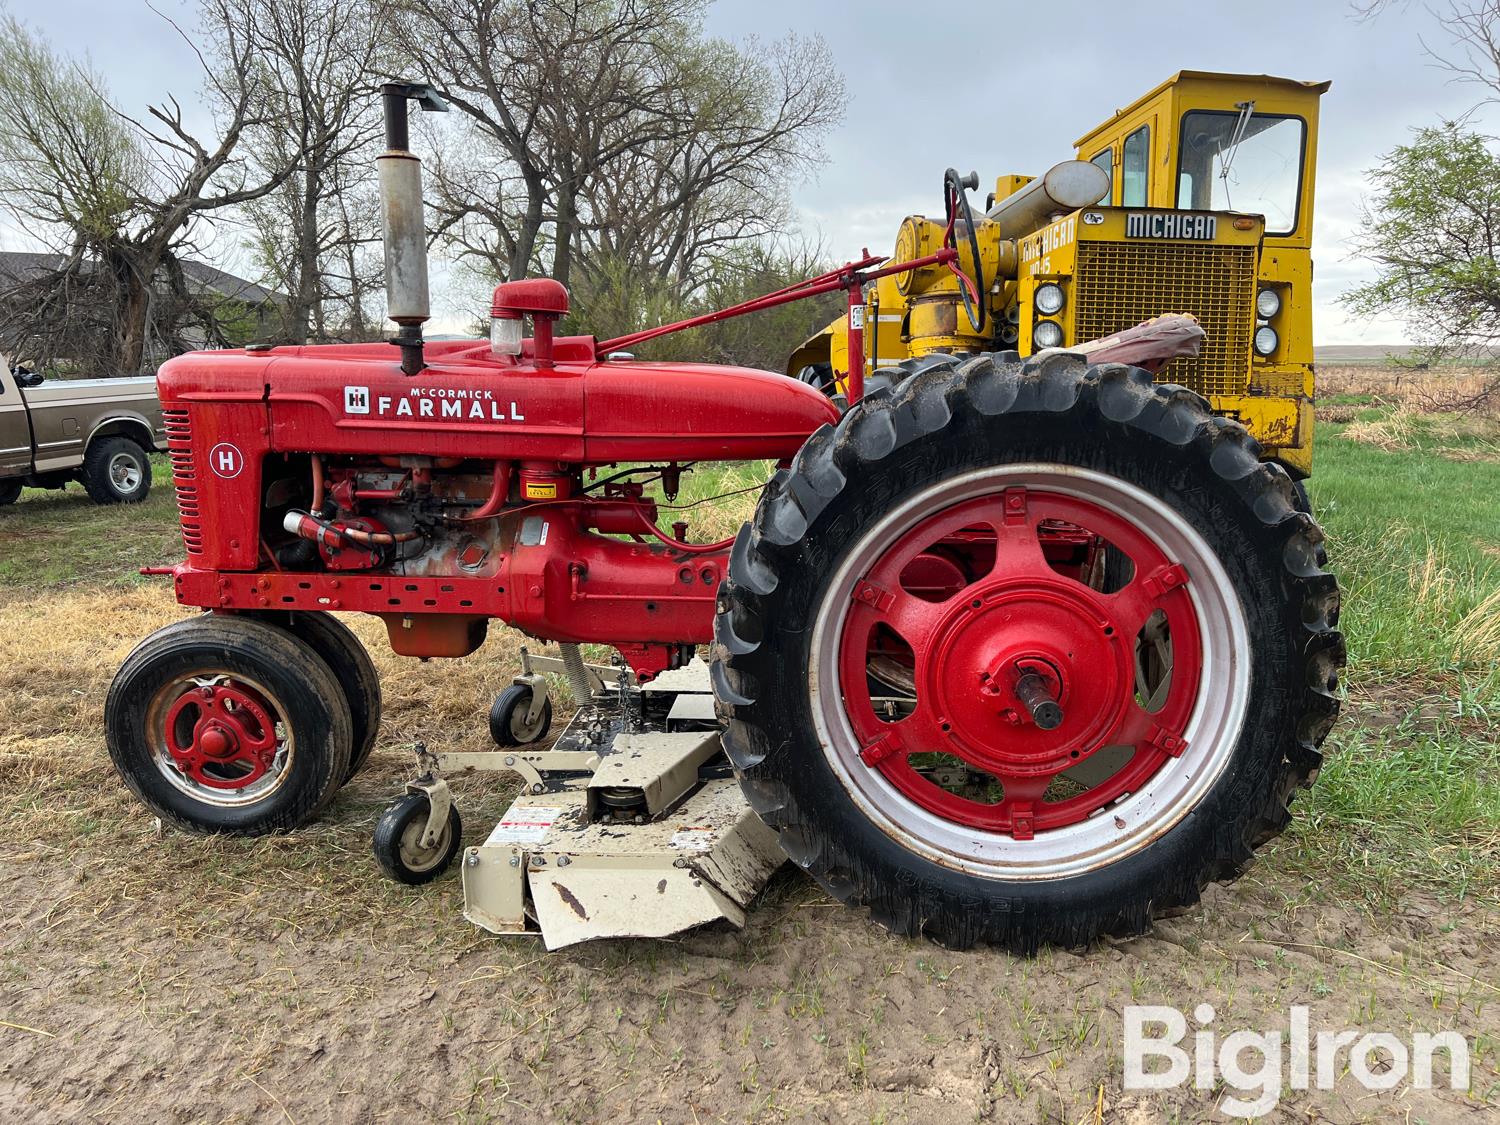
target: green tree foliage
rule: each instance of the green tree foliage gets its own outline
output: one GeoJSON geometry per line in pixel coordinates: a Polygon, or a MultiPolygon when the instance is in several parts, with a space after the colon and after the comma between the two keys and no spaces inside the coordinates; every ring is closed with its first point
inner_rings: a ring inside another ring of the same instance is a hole
{"type": "Polygon", "coordinates": [[[1416,131],[1411,142],[1397,147],[1370,173],[1375,189],[1354,246],[1359,254],[1376,264],[1376,278],[1344,295],[1345,303],[1358,315],[1393,314],[1405,320],[1416,339],[1437,354],[1468,351],[1500,341],[1500,161],[1493,140],[1461,124],[1450,122],[1416,131]]]}

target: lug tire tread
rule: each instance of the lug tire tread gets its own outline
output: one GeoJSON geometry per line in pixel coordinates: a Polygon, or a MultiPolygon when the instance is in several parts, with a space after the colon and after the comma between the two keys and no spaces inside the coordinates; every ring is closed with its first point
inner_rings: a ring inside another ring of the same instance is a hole
{"type": "Polygon", "coordinates": [[[957,949],[982,941],[1030,954],[1043,944],[1078,946],[1103,933],[1132,936],[1149,930],[1153,916],[1196,904],[1208,883],[1233,879],[1246,868],[1256,849],[1280,834],[1291,820],[1290,803],[1297,787],[1311,784],[1322,762],[1319,748],[1338,714],[1337,679],[1346,655],[1338,624],[1340,593],[1336,580],[1324,570],[1323,535],[1283,468],[1261,460],[1259,446],[1243,426],[1213,414],[1206,400],[1184,387],[1154,383],[1148,373],[1116,363],[1091,367],[1079,357],[1061,353],[1022,362],[1013,352],[964,357],[932,356],[902,364],[909,376],[861,403],[811,437],[792,463],[767,485],[752,520],[741,528],[717,602],[712,667],[717,709],[724,726],[724,743],[749,805],[777,832],[784,852],[838,900],[867,909],[877,923],[900,935],[923,936],[957,949]],[[1305,682],[1299,698],[1287,700],[1290,722],[1275,775],[1256,788],[1248,815],[1214,828],[1210,852],[1147,900],[1106,901],[1082,911],[1058,912],[1001,903],[999,910],[956,909],[953,901],[889,888],[850,843],[822,829],[822,818],[800,808],[784,777],[790,761],[789,735],[777,725],[778,701],[762,697],[763,682],[786,657],[776,642],[776,620],[786,578],[797,564],[804,536],[818,535],[820,515],[875,465],[913,441],[937,436],[957,415],[971,412],[998,422],[1024,415],[1058,415],[1112,428],[1119,437],[1145,447],[1177,447],[1189,453],[1249,512],[1282,559],[1288,635],[1298,637],[1305,682]]]}

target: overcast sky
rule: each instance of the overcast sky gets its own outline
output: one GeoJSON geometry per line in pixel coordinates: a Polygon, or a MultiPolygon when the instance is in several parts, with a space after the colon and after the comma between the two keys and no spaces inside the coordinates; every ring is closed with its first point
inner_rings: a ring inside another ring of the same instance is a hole
{"type": "MultiPolygon", "coordinates": [[[[709,16],[709,30],[729,38],[776,38],[788,32],[824,35],[847,78],[852,96],[846,122],[826,140],[827,161],[812,181],[797,186],[795,200],[807,229],[820,233],[829,253],[844,258],[865,247],[888,253],[903,215],[938,210],[940,176],[945,166],[979,170],[981,185],[1008,171],[1035,174],[1072,155],[1071,142],[1114,111],[1180,69],[1237,71],[1334,82],[1323,100],[1316,225],[1316,326],[1318,343],[1394,343],[1405,336],[1396,322],[1352,322],[1336,297],[1368,272],[1342,245],[1358,220],[1367,169],[1412,129],[1461,113],[1478,99],[1474,89],[1453,85],[1426,60],[1419,39],[1446,47],[1443,32],[1420,4],[1400,5],[1373,22],[1351,20],[1346,0],[1295,0],[1289,3],[1224,3],[1213,0],[1049,0],[981,3],[962,8],[912,0],[718,0],[709,16]]],[[[10,9],[65,50],[87,52],[122,104],[135,113],[170,90],[188,104],[200,82],[196,58],[140,0],[10,0],[10,9]]],[[[157,0],[157,8],[191,23],[190,0],[157,0]]],[[[224,264],[234,265],[234,236],[227,232],[213,248],[224,264]]],[[[0,229],[5,248],[20,248],[16,237],[0,229]]]]}

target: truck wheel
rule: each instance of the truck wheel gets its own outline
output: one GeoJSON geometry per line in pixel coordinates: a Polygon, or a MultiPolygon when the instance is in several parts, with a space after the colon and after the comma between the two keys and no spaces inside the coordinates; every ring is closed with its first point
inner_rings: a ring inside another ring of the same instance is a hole
{"type": "Polygon", "coordinates": [[[297,828],[321,811],[346,776],[353,745],[350,709],[332,671],[308,644],[269,624],[244,617],[206,616],[175,623],[154,633],[132,651],[112,683],[105,704],[106,739],[111,759],[130,788],[160,817],[190,831],[252,836],[297,828]]]}
{"type": "Polygon", "coordinates": [[[367,762],[378,736],[382,715],[382,699],[379,675],[365,647],[349,628],[330,614],[319,612],[273,612],[248,615],[285,629],[310,646],[329,667],[339,683],[350,709],[353,735],[353,751],[343,784],[353,779],[367,762]]]}
{"type": "Polygon", "coordinates": [[[7,506],[16,502],[21,494],[23,485],[21,480],[17,479],[0,481],[0,507],[7,506]]]}
{"type": "Polygon", "coordinates": [[[85,457],[81,476],[82,482],[89,497],[98,504],[137,503],[144,500],[150,492],[151,470],[149,460],[143,448],[131,439],[117,435],[101,438],[91,444],[85,457]]]}
{"type": "Polygon", "coordinates": [[[1344,661],[1337,582],[1317,565],[1321,529],[1296,507],[1291,483],[1240,426],[1214,416],[1200,397],[1118,364],[1092,368],[1066,354],[1025,362],[989,355],[939,361],[818,431],[762,495],[753,523],[741,530],[719,598],[713,673],[728,751],[750,805],[778,832],[783,850],[841,901],[865,907],[888,929],[962,948],[980,940],[1029,954],[1043,944],[1078,946],[1102,933],[1141,934],[1156,913],[1196,903],[1207,882],[1231,878],[1289,822],[1288,800],[1321,764],[1317,749],[1337,716],[1336,680],[1344,661]],[[1130,569],[1076,563],[1092,543],[1124,553],[1130,569]]]}

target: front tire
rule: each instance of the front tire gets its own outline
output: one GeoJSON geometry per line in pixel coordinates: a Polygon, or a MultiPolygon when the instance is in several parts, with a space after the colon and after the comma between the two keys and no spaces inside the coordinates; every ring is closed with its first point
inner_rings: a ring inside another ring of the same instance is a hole
{"type": "Polygon", "coordinates": [[[291,830],[311,820],[334,795],[347,772],[352,748],[352,726],[348,704],[332,671],[311,647],[279,628],[244,617],[206,616],[181,621],[157,631],[133,649],[112,683],[105,704],[106,740],[111,759],[128,786],[159,817],[189,831],[248,836],[291,830]]]}
{"type": "Polygon", "coordinates": [[[343,783],[348,784],[366,764],[377,740],[383,711],[379,674],[365,647],[348,627],[327,612],[283,612],[256,613],[249,615],[283,628],[310,646],[327,665],[338,681],[350,708],[353,734],[353,751],[343,783]]]}
{"type": "Polygon", "coordinates": [[[1103,933],[1144,933],[1155,913],[1195,903],[1207,882],[1230,878],[1288,822],[1291,793],[1316,773],[1319,746],[1336,716],[1335,683],[1344,658],[1335,581],[1318,567],[1322,534],[1243,428],[1214,416],[1198,396],[1117,364],[1094,369],[1062,354],[1026,364],[1004,357],[928,360],[891,393],[874,396],[810,438],[788,472],[777,474],[736,544],[717,615],[714,678],[728,749],[750,805],[778,832],[784,851],[840,900],[865,907],[890,930],[962,948],[980,940],[1031,953],[1041,944],[1079,945],[1103,933]],[[1106,565],[1111,549],[1129,555],[1130,567],[1106,565]]]}
{"type": "Polygon", "coordinates": [[[0,508],[13,504],[19,499],[23,486],[22,481],[16,478],[5,480],[0,480],[0,508]]]}
{"type": "Polygon", "coordinates": [[[133,440],[119,435],[101,438],[90,445],[85,458],[81,476],[86,492],[96,504],[138,503],[146,499],[151,487],[151,467],[145,450],[133,440]]]}

